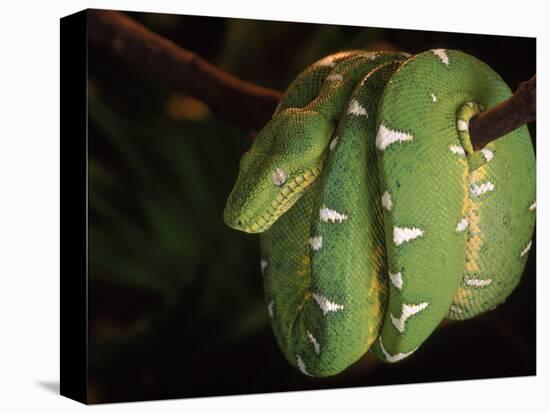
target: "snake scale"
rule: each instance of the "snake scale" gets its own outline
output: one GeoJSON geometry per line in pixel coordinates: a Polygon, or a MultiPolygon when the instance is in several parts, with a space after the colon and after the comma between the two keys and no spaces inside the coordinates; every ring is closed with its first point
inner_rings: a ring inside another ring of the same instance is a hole
{"type": "Polygon", "coordinates": [[[237,181],[227,201],[223,219],[232,228],[251,233],[260,233],[261,263],[268,311],[276,339],[287,360],[304,374],[318,377],[335,375],[354,363],[369,350],[382,361],[393,363],[408,357],[425,341],[443,319],[465,320],[500,305],[519,283],[527,258],[535,223],[535,156],[528,130],[524,126],[492,142],[478,152],[473,149],[468,130],[470,118],[510,97],[512,92],[498,74],[480,60],[457,50],[434,49],[412,56],[406,53],[353,50],[330,55],[309,66],[291,83],[269,123],[259,132],[250,149],[242,157],[237,181]]]}

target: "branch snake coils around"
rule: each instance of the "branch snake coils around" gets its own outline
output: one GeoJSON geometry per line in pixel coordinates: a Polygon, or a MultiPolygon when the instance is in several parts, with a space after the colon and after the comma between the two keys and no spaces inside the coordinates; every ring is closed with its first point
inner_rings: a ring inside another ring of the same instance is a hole
{"type": "Polygon", "coordinates": [[[473,57],[458,51],[438,49],[414,55],[354,50],[330,55],[305,69],[290,85],[273,117],[241,159],[239,175],[224,212],[225,223],[238,230],[260,234],[261,263],[268,309],[277,342],[289,362],[308,376],[327,376],[337,374],[359,359],[369,349],[384,362],[396,362],[414,353],[444,318],[459,320],[471,318],[502,303],[518,284],[528,256],[535,219],[535,156],[526,126],[493,141],[480,151],[474,151],[468,134],[468,122],[474,115],[511,97],[511,90],[491,68],[473,57]]]}

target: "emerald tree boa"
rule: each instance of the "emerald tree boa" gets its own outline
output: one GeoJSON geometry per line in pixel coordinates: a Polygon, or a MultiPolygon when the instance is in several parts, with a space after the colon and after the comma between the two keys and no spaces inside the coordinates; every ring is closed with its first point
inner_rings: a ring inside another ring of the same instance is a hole
{"type": "Polygon", "coordinates": [[[307,376],[328,376],[338,374],[370,350],[384,362],[395,363],[414,353],[444,318],[459,320],[469,319],[502,303],[518,284],[528,256],[535,222],[535,157],[527,127],[522,127],[474,152],[467,127],[472,116],[509,98],[512,92],[498,74],[481,61],[460,51],[436,49],[413,56],[403,53],[353,50],[330,55],[309,66],[291,83],[270,122],[259,133],[248,152],[242,156],[238,178],[228,199],[223,218],[228,225],[244,232],[260,233],[261,263],[268,311],[278,344],[288,361],[307,376]]]}

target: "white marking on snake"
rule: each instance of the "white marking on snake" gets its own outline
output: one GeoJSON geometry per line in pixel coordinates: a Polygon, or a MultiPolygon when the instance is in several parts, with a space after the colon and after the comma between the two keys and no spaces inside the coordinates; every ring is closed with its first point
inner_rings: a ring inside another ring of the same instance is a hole
{"type": "Polygon", "coordinates": [[[488,162],[492,160],[494,156],[494,153],[489,149],[485,148],[481,150],[481,151],[486,161],[488,162]]]}
{"type": "Polygon", "coordinates": [[[536,201],[534,201],[529,207],[529,209],[530,211],[534,211],[536,208],[536,201]]]}
{"type": "Polygon", "coordinates": [[[331,142],[329,146],[330,150],[330,151],[334,151],[339,140],[339,136],[335,136],[333,140],[331,142]]]}
{"type": "Polygon", "coordinates": [[[304,362],[299,354],[296,354],[296,358],[298,367],[300,371],[304,374],[308,376],[310,376],[312,375],[307,372],[306,366],[304,362]]]}
{"type": "Polygon", "coordinates": [[[394,243],[398,246],[404,243],[422,236],[424,232],[420,229],[416,228],[403,228],[394,226],[393,233],[393,239],[394,243]]]}
{"type": "Polygon", "coordinates": [[[274,112],[273,115],[275,115],[279,110],[282,105],[282,100],[280,100],[276,107],[274,112]]]}
{"type": "Polygon", "coordinates": [[[323,315],[325,315],[329,312],[336,312],[343,309],[344,305],[337,304],[333,302],[332,302],[325,297],[321,295],[313,293],[313,297],[323,312],[323,315]]]}
{"type": "Polygon", "coordinates": [[[320,345],[314,336],[308,331],[306,331],[306,334],[309,339],[313,345],[316,353],[319,354],[320,350],[320,345]]]}
{"type": "Polygon", "coordinates": [[[332,56],[328,56],[324,58],[317,62],[318,65],[323,66],[332,67],[336,66],[336,63],[334,61],[332,56]]]}
{"type": "Polygon", "coordinates": [[[468,102],[465,104],[471,108],[475,107],[474,106],[474,103],[472,102],[468,102]]]}
{"type": "Polygon", "coordinates": [[[261,271],[262,275],[263,275],[268,264],[267,260],[265,259],[261,259],[260,263],[261,267],[261,271]]]}
{"type": "Polygon", "coordinates": [[[396,362],[401,360],[409,356],[417,350],[417,347],[412,350],[406,353],[399,353],[392,355],[387,352],[383,345],[381,334],[379,337],[379,342],[381,350],[385,357],[388,362],[396,362]]]}
{"type": "Polygon", "coordinates": [[[377,133],[376,141],[376,145],[379,150],[384,151],[387,147],[393,143],[398,142],[413,141],[413,135],[404,132],[396,131],[390,129],[381,124],[377,133]]]}
{"type": "Polygon", "coordinates": [[[326,77],[325,80],[326,81],[341,81],[343,80],[343,76],[340,74],[336,73],[332,73],[326,77]]]}
{"type": "Polygon", "coordinates": [[[457,121],[457,125],[458,131],[462,131],[463,132],[468,131],[468,122],[462,119],[460,119],[457,121]]]}
{"type": "Polygon", "coordinates": [[[365,109],[356,99],[352,100],[348,108],[348,114],[351,114],[359,116],[363,115],[364,116],[368,116],[367,112],[365,109]]]}
{"type": "Polygon", "coordinates": [[[464,278],[463,280],[465,285],[473,287],[484,287],[489,285],[492,283],[492,279],[488,279],[468,278],[464,278]]]}
{"type": "Polygon", "coordinates": [[[273,300],[269,302],[267,306],[269,316],[272,317],[273,317],[273,308],[274,302],[273,300]]]}
{"type": "Polygon", "coordinates": [[[461,309],[457,306],[453,304],[450,307],[450,311],[455,313],[459,313],[459,314],[463,312],[462,309],[461,309]]]}
{"type": "Polygon", "coordinates": [[[390,280],[395,287],[400,290],[402,290],[401,289],[403,285],[403,281],[401,272],[395,273],[388,272],[389,274],[390,280]]]}
{"type": "Polygon", "coordinates": [[[399,318],[394,317],[393,314],[390,313],[392,323],[399,332],[403,333],[405,329],[405,324],[409,318],[425,309],[428,305],[427,301],[416,305],[402,304],[401,315],[399,318]]]}
{"type": "Polygon", "coordinates": [[[385,191],[382,196],[381,199],[382,204],[384,208],[388,211],[392,211],[391,210],[393,206],[391,195],[388,191],[385,191]]]}
{"type": "Polygon", "coordinates": [[[432,93],[431,95],[432,101],[432,102],[436,103],[434,102],[437,102],[437,97],[436,95],[432,93]]]}
{"type": "Polygon", "coordinates": [[[340,213],[336,211],[323,206],[323,207],[320,211],[319,216],[321,221],[326,222],[331,221],[332,223],[337,222],[341,222],[347,219],[348,217],[346,214],[340,213]]]}
{"type": "Polygon", "coordinates": [[[460,145],[450,145],[450,147],[449,148],[452,153],[460,155],[466,155],[464,148],[460,145]]]}
{"type": "Polygon", "coordinates": [[[532,246],[532,241],[529,241],[529,242],[523,251],[521,252],[520,257],[522,257],[526,255],[528,253],[532,246]]]}
{"type": "Polygon", "coordinates": [[[462,218],[458,223],[456,229],[456,231],[462,232],[465,231],[469,224],[467,218],[462,218]]]}
{"type": "Polygon", "coordinates": [[[474,184],[471,187],[471,193],[474,195],[479,196],[492,191],[494,190],[494,184],[489,181],[485,183],[480,184],[482,185],[474,184]]]}
{"type": "Polygon", "coordinates": [[[439,57],[444,64],[449,65],[449,59],[445,49],[433,49],[432,52],[438,57],[439,57]]]}
{"type": "Polygon", "coordinates": [[[317,251],[321,249],[322,245],[322,236],[315,236],[317,237],[313,237],[309,238],[309,243],[311,247],[312,250],[317,251]]]}

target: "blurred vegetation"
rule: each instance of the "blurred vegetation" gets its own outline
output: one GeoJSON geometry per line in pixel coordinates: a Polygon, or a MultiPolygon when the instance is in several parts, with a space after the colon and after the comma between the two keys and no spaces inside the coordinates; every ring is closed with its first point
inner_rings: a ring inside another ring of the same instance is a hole
{"type": "MultiPolygon", "coordinates": [[[[534,248],[521,286],[499,310],[462,324],[450,324],[437,332],[414,358],[394,366],[380,365],[368,355],[340,376],[319,380],[304,377],[285,362],[270,331],[259,268],[258,238],[228,229],[221,218],[225,200],[236,178],[239,158],[252,142],[249,133],[217,120],[201,102],[170,90],[143,77],[92,46],[89,57],[89,340],[90,399],[94,402],[119,401],[258,392],[533,374],[535,369],[534,294],[534,248]],[[481,346],[471,348],[474,340],[481,346]]],[[[130,15],[173,41],[246,80],[283,90],[299,71],[322,56],[345,48],[402,49],[414,53],[434,47],[460,48],[491,64],[513,88],[535,72],[535,40],[531,39],[260,21],[138,13],[130,15]]]]}

